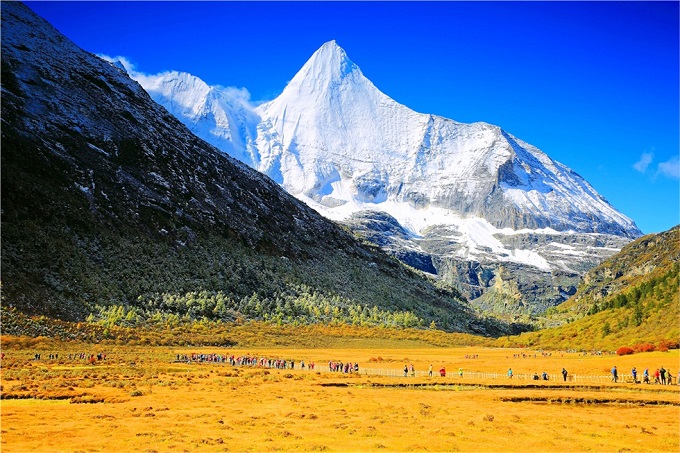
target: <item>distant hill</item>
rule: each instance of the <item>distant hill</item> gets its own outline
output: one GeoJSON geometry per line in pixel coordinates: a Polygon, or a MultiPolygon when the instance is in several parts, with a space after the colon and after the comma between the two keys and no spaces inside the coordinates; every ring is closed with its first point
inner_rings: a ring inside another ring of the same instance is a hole
{"type": "Polygon", "coordinates": [[[680,295],[679,291],[680,267],[680,225],[665,232],[644,236],[625,246],[620,252],[587,273],[574,296],[561,305],[549,311],[549,316],[544,324],[550,328],[505,339],[501,344],[536,345],[546,347],[614,350],[623,346],[633,346],[648,343],[655,345],[677,346],[680,342],[680,295]]]}
{"type": "MultiPolygon", "coordinates": [[[[18,1],[2,3],[2,306],[70,321],[94,318],[131,326],[151,320],[166,322],[202,319],[231,321],[253,319],[287,324],[338,323],[416,327],[435,325],[446,330],[492,335],[509,332],[504,326],[479,318],[458,292],[420,274],[326,219],[281,189],[274,181],[226,155],[195,136],[119,68],[80,49],[18,1]]],[[[3,333],[13,333],[3,321],[3,333]]]]}

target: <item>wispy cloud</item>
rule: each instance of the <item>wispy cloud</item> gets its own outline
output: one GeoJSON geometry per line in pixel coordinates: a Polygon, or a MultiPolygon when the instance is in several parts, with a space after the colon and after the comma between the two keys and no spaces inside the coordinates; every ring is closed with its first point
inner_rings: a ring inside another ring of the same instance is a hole
{"type": "Polygon", "coordinates": [[[677,156],[673,156],[668,160],[664,162],[659,163],[657,169],[657,174],[665,176],[674,179],[680,179],[680,160],[677,156]]]}
{"type": "Polygon", "coordinates": [[[168,73],[165,72],[153,75],[138,71],[136,65],[126,57],[122,56],[117,56],[113,57],[103,54],[97,54],[97,56],[111,63],[115,64],[122,65],[129,76],[140,84],[143,88],[148,89],[158,77],[168,73]]]}
{"type": "MultiPolygon", "coordinates": [[[[143,87],[148,92],[159,90],[158,84],[162,81],[164,76],[180,74],[176,71],[166,71],[156,74],[149,74],[138,70],[136,64],[123,56],[117,56],[113,57],[103,54],[98,54],[97,56],[113,64],[120,66],[122,65],[129,76],[143,87]]],[[[230,99],[232,103],[238,103],[250,110],[257,104],[251,101],[251,96],[249,91],[245,88],[241,88],[230,86],[215,85],[211,87],[224,95],[223,99],[230,99]]],[[[200,78],[193,76],[200,84],[205,84],[200,78]]],[[[204,87],[208,88],[207,83],[204,87]]]]}
{"type": "Polygon", "coordinates": [[[645,173],[647,169],[652,162],[654,157],[654,152],[643,152],[639,160],[632,166],[635,170],[641,173],[645,173]]]}
{"type": "Polygon", "coordinates": [[[98,57],[103,59],[111,63],[120,63],[129,74],[137,73],[135,66],[130,60],[125,57],[121,56],[112,57],[104,54],[97,54],[98,57]]]}
{"type": "Polygon", "coordinates": [[[657,163],[654,171],[654,148],[651,148],[651,151],[645,151],[641,154],[639,160],[631,166],[638,172],[649,175],[652,179],[656,179],[658,177],[664,177],[674,179],[680,179],[680,159],[677,155],[672,157],[665,161],[657,163]]]}

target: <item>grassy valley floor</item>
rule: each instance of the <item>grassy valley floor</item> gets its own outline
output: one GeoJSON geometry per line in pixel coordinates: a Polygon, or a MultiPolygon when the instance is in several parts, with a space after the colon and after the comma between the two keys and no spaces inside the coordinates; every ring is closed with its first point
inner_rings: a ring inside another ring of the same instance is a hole
{"type": "Polygon", "coordinates": [[[188,348],[104,346],[53,342],[48,349],[3,347],[2,378],[2,452],[8,452],[289,451],[676,451],[680,450],[680,387],[676,385],[636,384],[624,382],[632,366],[654,370],[662,366],[677,374],[679,359],[678,350],[624,356],[489,348],[427,348],[391,343],[387,346],[303,349],[287,348],[188,348]],[[176,363],[177,357],[197,353],[295,360],[294,370],[230,365],[226,363],[176,363]],[[328,361],[358,362],[359,374],[329,373],[328,361]],[[607,375],[614,364],[622,371],[622,382],[612,383],[607,375]],[[534,381],[528,376],[545,371],[552,377],[550,381],[534,381]],[[107,354],[92,365],[79,355],[107,354]],[[403,377],[403,365],[414,365],[416,376],[403,377]],[[565,366],[573,378],[564,383],[558,373],[565,366]],[[437,376],[440,367],[446,367],[447,377],[437,376]],[[365,375],[366,370],[394,376],[365,375]],[[512,367],[515,376],[510,380],[505,373],[512,367]],[[433,364],[433,378],[425,371],[433,364]],[[305,360],[306,368],[300,370],[300,361],[305,360]]]}

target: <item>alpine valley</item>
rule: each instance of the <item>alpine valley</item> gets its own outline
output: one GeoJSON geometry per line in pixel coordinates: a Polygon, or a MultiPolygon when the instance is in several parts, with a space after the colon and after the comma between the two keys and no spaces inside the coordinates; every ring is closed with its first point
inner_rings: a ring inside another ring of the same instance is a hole
{"type": "Polygon", "coordinates": [[[132,326],[150,320],[255,320],[283,324],[348,323],[369,326],[428,327],[493,336],[521,331],[547,313],[540,323],[567,323],[554,308],[575,294],[587,273],[641,235],[634,223],[616,210],[575,172],[500,128],[486,123],[465,124],[441,117],[414,112],[381,93],[333,40],[321,46],[274,101],[253,107],[241,89],[210,87],[192,74],[170,72],[149,76],[83,51],[20,2],[2,3],[2,302],[23,312],[82,322],[86,317],[132,326]]]}
{"type": "MultiPolygon", "coordinates": [[[[379,91],[334,41],[322,45],[275,100],[253,107],[245,89],[210,87],[193,75],[171,72],[150,76],[135,72],[125,61],[85,52],[22,2],[2,1],[1,7],[0,112],[0,260],[0,399],[2,452],[309,451],[346,452],[513,451],[678,451],[680,390],[678,369],[680,341],[680,225],[662,233],[645,235],[572,170],[498,127],[484,123],[467,124],[410,110],[379,91]],[[643,376],[656,366],[661,382],[645,384],[643,376]]],[[[97,13],[117,7],[141,22],[123,24],[112,14],[115,41],[141,24],[158,35],[157,22],[184,40],[189,30],[157,13],[168,4],[149,5],[159,22],[131,13],[129,4],[112,2],[97,13]]],[[[197,26],[230,27],[238,19],[257,34],[264,28],[258,16],[234,15],[230,23],[200,16],[197,26]]],[[[61,17],[103,30],[84,13],[93,3],[61,17]]],[[[134,43],[157,53],[160,48],[134,37],[134,43]]],[[[292,30],[288,16],[271,15],[292,30]]]]}
{"type": "Polygon", "coordinates": [[[434,115],[418,113],[384,95],[363,74],[334,40],[318,49],[275,100],[252,107],[241,90],[210,86],[191,74],[175,72],[147,75],[127,70],[155,100],[186,125],[195,134],[231,156],[266,175],[325,217],[340,222],[412,267],[434,275],[457,288],[478,308],[507,319],[528,321],[573,295],[583,274],[642,234],[633,222],[615,209],[580,176],[533,146],[494,125],[483,123],[466,124],[434,115]]]}
{"type": "Polygon", "coordinates": [[[480,316],[453,287],[407,266],[289,195],[275,181],[223,153],[196,136],[158,104],[121,69],[79,48],[20,2],[2,2],[2,260],[3,334],[26,334],[12,315],[41,315],[68,321],[100,320],[105,323],[132,327],[150,322],[172,325],[186,321],[263,321],[275,324],[355,324],[365,326],[436,327],[449,331],[494,335],[512,332],[512,326],[480,316]]]}

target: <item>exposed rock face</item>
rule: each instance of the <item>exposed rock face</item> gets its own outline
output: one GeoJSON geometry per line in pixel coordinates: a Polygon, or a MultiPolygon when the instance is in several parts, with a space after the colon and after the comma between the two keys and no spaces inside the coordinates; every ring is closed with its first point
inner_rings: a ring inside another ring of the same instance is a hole
{"type": "Polygon", "coordinates": [[[459,282],[457,287],[470,298],[473,304],[486,311],[500,314],[531,315],[540,314],[548,308],[560,304],[574,294],[584,272],[611,256],[629,241],[625,238],[609,235],[568,233],[570,234],[530,232],[504,235],[497,233],[493,236],[502,247],[495,250],[490,248],[475,250],[476,260],[461,259],[461,245],[453,240],[457,231],[437,229],[418,241],[423,251],[433,257],[433,262],[439,274],[449,281],[459,282]],[[522,250],[531,251],[524,258],[534,261],[536,265],[527,265],[512,259],[512,254],[522,250]]]}
{"type": "MultiPolygon", "coordinates": [[[[608,295],[623,291],[633,281],[640,277],[645,277],[663,272],[672,271],[680,262],[680,225],[662,233],[646,235],[624,246],[620,252],[610,259],[605,260],[585,273],[578,289],[578,293],[569,301],[571,306],[578,305],[583,300],[585,304],[596,302],[608,295]]],[[[588,305],[585,309],[592,308],[588,305]]]]}
{"type": "MultiPolygon", "coordinates": [[[[412,234],[402,227],[393,217],[386,213],[377,211],[363,211],[354,214],[345,222],[352,230],[357,232],[370,241],[410,266],[431,274],[438,274],[433,262],[432,257],[414,242],[412,234]]],[[[465,288],[459,288],[466,294],[465,288]]]]}
{"type": "Polygon", "coordinates": [[[573,330],[564,336],[555,334],[555,338],[572,337],[575,329],[590,342],[600,338],[612,341],[610,334],[615,338],[613,344],[634,344],[640,342],[659,344],[666,341],[677,345],[680,337],[678,285],[680,276],[680,225],[665,232],[643,236],[623,247],[620,252],[585,273],[575,294],[554,310],[550,311],[542,323],[546,327],[563,326],[564,331],[573,330]],[[605,312],[606,316],[600,316],[600,312],[605,312]],[[579,321],[585,316],[584,322],[579,321]]]}

